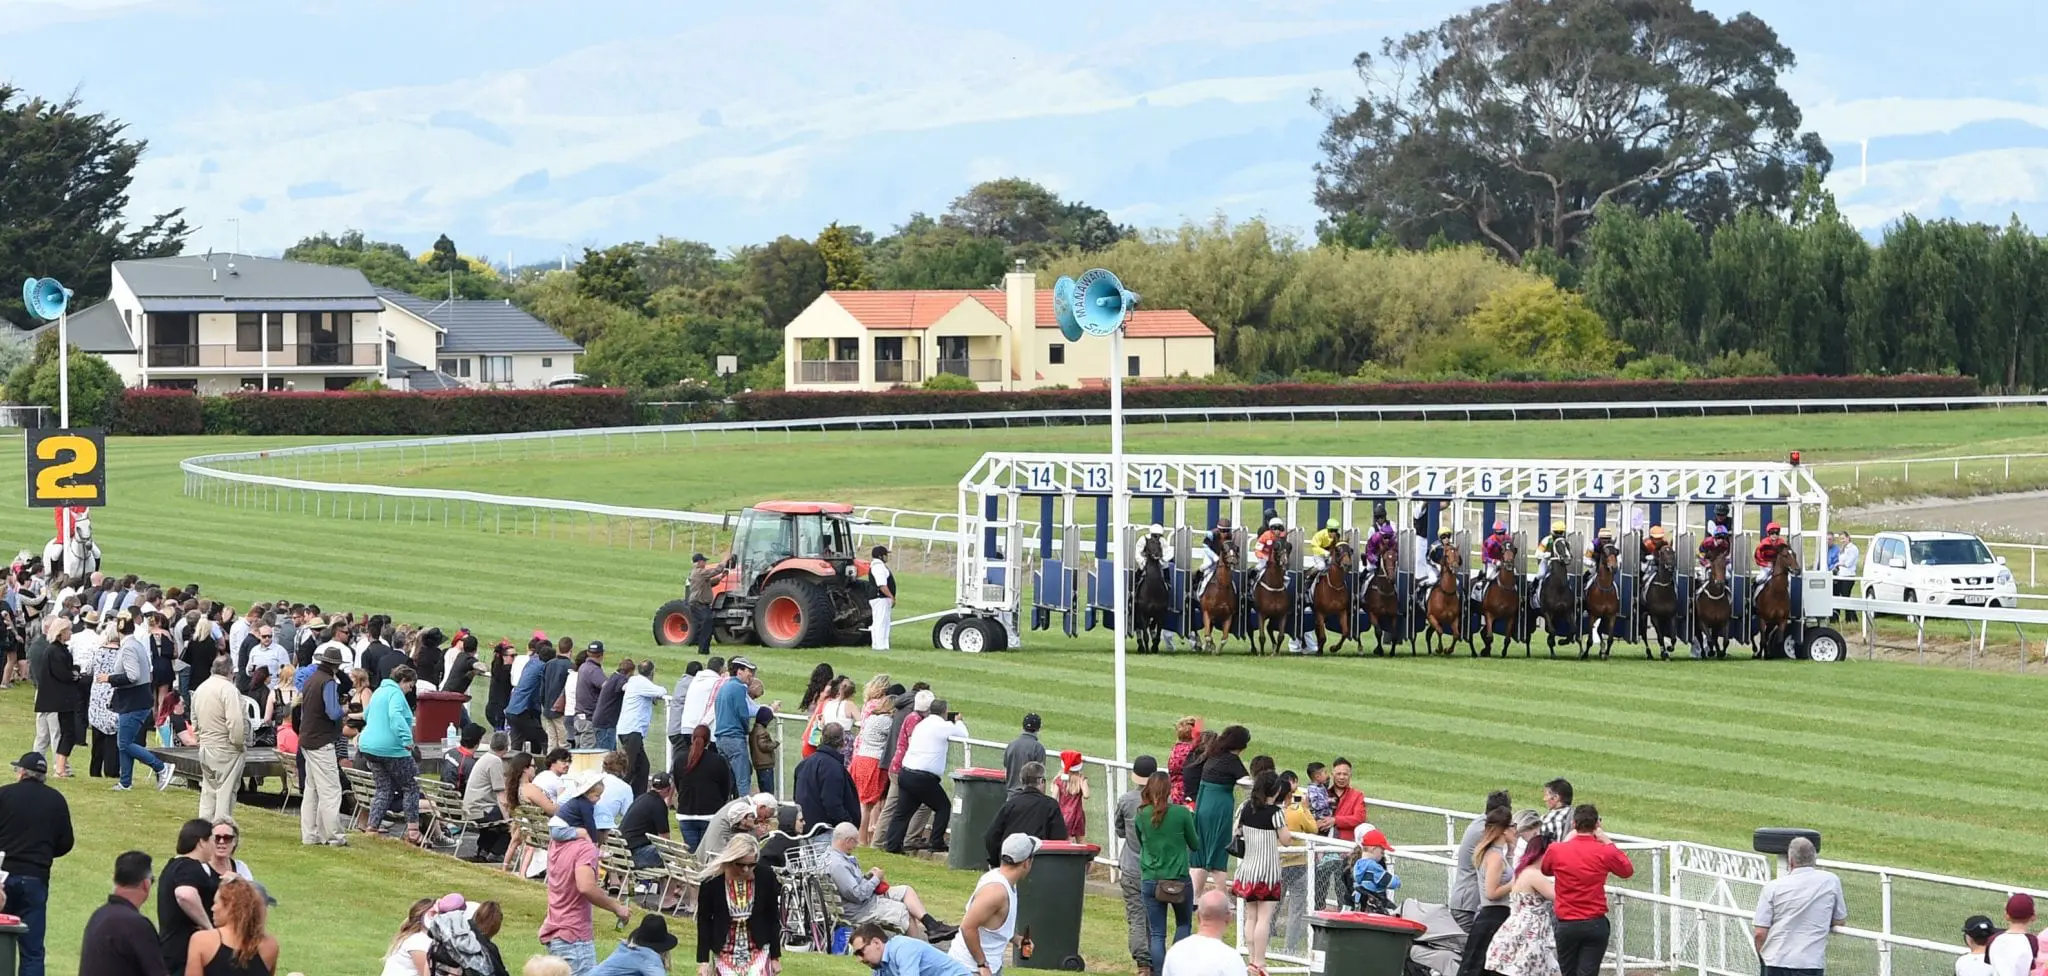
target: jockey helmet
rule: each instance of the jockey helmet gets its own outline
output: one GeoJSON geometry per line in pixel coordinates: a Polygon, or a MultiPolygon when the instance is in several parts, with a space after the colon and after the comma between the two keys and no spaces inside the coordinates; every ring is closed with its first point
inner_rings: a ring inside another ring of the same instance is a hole
{"type": "Polygon", "coordinates": [[[1771,522],[1766,525],[1765,532],[1768,535],[1775,535],[1781,532],[1781,527],[1779,523],[1771,522]]]}
{"type": "Polygon", "coordinates": [[[1651,526],[1649,533],[1650,538],[1655,539],[1663,539],[1665,536],[1665,529],[1661,524],[1651,526]]]}
{"type": "Polygon", "coordinates": [[[1492,531],[1495,533],[1504,533],[1507,531],[1506,524],[1503,520],[1497,520],[1493,525],[1492,531]]]}
{"type": "Polygon", "coordinates": [[[1221,518],[1216,524],[1215,529],[1225,531],[1232,529],[1232,524],[1230,518],[1221,518]]]}
{"type": "Polygon", "coordinates": [[[1383,502],[1375,502],[1372,511],[1372,515],[1375,520],[1386,520],[1388,517],[1386,506],[1383,502]]]}
{"type": "Polygon", "coordinates": [[[1452,529],[1441,529],[1438,535],[1440,540],[1450,540],[1454,534],[1452,529]]]}
{"type": "Polygon", "coordinates": [[[1165,531],[1162,525],[1158,523],[1153,523],[1148,530],[1148,534],[1152,536],[1159,536],[1163,535],[1165,531]]]}
{"type": "Polygon", "coordinates": [[[1339,523],[1337,519],[1331,518],[1326,521],[1326,528],[1332,531],[1335,531],[1339,529],[1339,523]]]}
{"type": "Polygon", "coordinates": [[[1552,523],[1552,534],[1562,535],[1567,532],[1567,527],[1564,522],[1561,521],[1552,523]]]}
{"type": "Polygon", "coordinates": [[[1602,540],[1611,540],[1614,536],[1614,528],[1603,526],[1598,529],[1597,537],[1602,540]]]}
{"type": "Polygon", "coordinates": [[[1276,516],[1272,516],[1267,523],[1268,527],[1276,529],[1283,527],[1283,521],[1276,516]]]}

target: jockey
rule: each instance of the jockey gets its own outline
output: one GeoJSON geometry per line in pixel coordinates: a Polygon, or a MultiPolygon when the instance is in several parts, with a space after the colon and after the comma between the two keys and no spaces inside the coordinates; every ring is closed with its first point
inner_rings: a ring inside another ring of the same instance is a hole
{"type": "Polygon", "coordinates": [[[1305,565],[1310,571],[1321,572],[1328,570],[1328,555],[1342,540],[1338,519],[1330,518],[1322,529],[1309,538],[1305,544],[1305,565]]]}
{"type": "Polygon", "coordinates": [[[1175,556],[1172,547],[1166,544],[1164,526],[1154,522],[1139,536],[1135,545],[1132,564],[1134,568],[1141,568],[1145,561],[1145,550],[1148,542],[1155,538],[1160,539],[1160,557],[1163,565],[1169,568],[1172,566],[1175,556]]]}
{"type": "Polygon", "coordinates": [[[1655,575],[1655,558],[1657,553],[1670,548],[1670,542],[1662,524],[1651,525],[1647,536],[1642,543],[1641,564],[1641,577],[1647,581],[1655,575]]]}
{"type": "Polygon", "coordinates": [[[1769,581],[1773,573],[1775,562],[1781,553],[1789,547],[1789,542],[1781,533],[1781,526],[1775,522],[1770,522],[1765,529],[1764,536],[1754,548],[1753,559],[1758,571],[1757,576],[1758,588],[1769,581]]]}
{"type": "Polygon", "coordinates": [[[1427,551],[1423,560],[1416,568],[1416,593],[1419,599],[1426,599],[1426,594],[1438,581],[1441,571],[1442,564],[1453,545],[1453,532],[1449,529],[1444,529],[1439,532],[1438,539],[1427,551]]]}
{"type": "Polygon", "coordinates": [[[1726,526],[1719,522],[1710,522],[1707,527],[1707,538],[1700,543],[1698,550],[1698,559],[1699,567],[1697,588],[1703,590],[1710,580],[1709,570],[1714,556],[1718,554],[1724,556],[1729,555],[1730,539],[1726,526]]]}
{"type": "Polygon", "coordinates": [[[1596,539],[1593,545],[1589,547],[1585,556],[1586,565],[1590,568],[1596,566],[1602,554],[1602,550],[1614,544],[1615,535],[1614,528],[1603,526],[1596,532],[1596,539]]]}
{"type": "Polygon", "coordinates": [[[1235,547],[1234,528],[1230,519],[1226,517],[1219,520],[1203,541],[1203,545],[1197,552],[1197,561],[1202,564],[1197,571],[1193,593],[1201,593],[1215,567],[1228,564],[1227,554],[1235,547]]]}
{"type": "Polygon", "coordinates": [[[1565,522],[1559,521],[1552,524],[1551,534],[1542,542],[1543,557],[1535,580],[1540,583],[1546,578],[1554,565],[1562,565],[1572,556],[1565,522]]]}
{"type": "Polygon", "coordinates": [[[1504,549],[1512,541],[1504,521],[1498,520],[1492,525],[1492,531],[1483,541],[1482,548],[1483,578],[1489,582],[1496,577],[1499,564],[1505,555],[1504,549]]]}
{"type": "Polygon", "coordinates": [[[1266,528],[1255,541],[1252,562],[1252,568],[1254,572],[1262,571],[1270,560],[1274,542],[1284,538],[1286,533],[1282,520],[1268,510],[1269,514],[1266,528]]]}

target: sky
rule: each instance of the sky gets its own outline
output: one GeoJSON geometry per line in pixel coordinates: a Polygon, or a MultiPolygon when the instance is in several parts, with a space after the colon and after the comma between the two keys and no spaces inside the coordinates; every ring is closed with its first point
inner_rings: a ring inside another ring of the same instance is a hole
{"type": "MultiPolygon", "coordinates": [[[[808,238],[832,220],[885,232],[916,210],[935,214],[975,181],[1021,175],[1143,228],[1254,215],[1307,233],[1318,216],[1311,195],[1323,121],[1308,99],[1317,88],[1348,97],[1361,90],[1350,60],[1387,36],[1429,26],[1470,4],[1446,0],[1124,0],[1110,5],[1048,0],[1030,8],[924,0],[607,1],[593,5],[496,0],[0,0],[0,79],[48,97],[76,91],[87,107],[119,118],[150,145],[131,192],[137,214],[182,207],[198,229],[189,247],[274,254],[310,233],[354,229],[419,250],[446,231],[466,253],[520,265],[619,241],[674,236],[730,247],[789,234],[808,238]]],[[[1758,0],[1750,4],[1698,1],[1723,16],[1747,9],[1773,25],[1801,62],[1782,82],[1838,158],[1830,184],[1849,217],[1872,232],[1903,213],[2003,222],[2012,214],[2048,231],[2048,16],[2044,0],[1758,0]]]]}

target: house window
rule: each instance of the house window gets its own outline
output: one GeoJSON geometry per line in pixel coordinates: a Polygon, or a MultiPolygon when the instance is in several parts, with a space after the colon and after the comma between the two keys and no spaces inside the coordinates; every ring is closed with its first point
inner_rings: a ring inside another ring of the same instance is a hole
{"type": "Polygon", "coordinates": [[[480,381],[487,383],[509,383],[513,381],[511,356],[482,356],[481,360],[480,381]]]}
{"type": "MultiPolygon", "coordinates": [[[[264,384],[261,377],[253,376],[240,377],[240,390],[245,391],[255,391],[264,389],[264,384]]],[[[285,378],[281,376],[273,376],[269,378],[268,390],[273,391],[282,391],[287,388],[285,378]]]]}
{"type": "Polygon", "coordinates": [[[245,312],[236,314],[236,349],[240,352],[260,352],[264,347],[259,343],[267,343],[269,351],[282,352],[284,346],[282,313],[264,313],[245,312]]]}
{"type": "Polygon", "coordinates": [[[196,391],[198,382],[196,379],[164,379],[152,378],[149,384],[151,388],[196,391]]]}
{"type": "Polygon", "coordinates": [[[471,360],[466,359],[440,359],[439,364],[439,371],[448,375],[460,378],[469,378],[471,374],[471,360]]]}
{"type": "Polygon", "coordinates": [[[552,368],[552,357],[543,357],[541,360],[541,368],[552,368]]]}
{"type": "Polygon", "coordinates": [[[1059,343],[1049,344],[1048,351],[1048,363],[1054,365],[1063,365],[1065,362],[1065,349],[1064,344],[1059,343]]]}
{"type": "Polygon", "coordinates": [[[1141,375],[1140,366],[1140,357],[1135,355],[1127,357],[1127,377],[1138,377],[1141,375]]]}

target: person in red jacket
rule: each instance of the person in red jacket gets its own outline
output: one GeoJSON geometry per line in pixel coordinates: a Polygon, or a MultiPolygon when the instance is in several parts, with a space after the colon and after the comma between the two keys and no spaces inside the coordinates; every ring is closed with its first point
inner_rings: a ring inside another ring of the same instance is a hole
{"type": "Polygon", "coordinates": [[[1763,587],[1772,577],[1776,561],[1782,552],[1789,548],[1789,542],[1781,533],[1781,526],[1774,521],[1766,526],[1764,536],[1754,548],[1753,558],[1758,571],[1755,592],[1760,593],[1763,587]]]}
{"type": "Polygon", "coordinates": [[[1334,807],[1329,828],[1331,835],[1346,840],[1355,840],[1357,832],[1367,821],[1367,808],[1363,792],[1352,787],[1352,765],[1348,759],[1338,758],[1330,765],[1331,782],[1329,793],[1334,807]]]}
{"type": "Polygon", "coordinates": [[[1581,804],[1573,810],[1573,836],[1546,849],[1540,863],[1542,873],[1555,879],[1555,937],[1561,976],[1598,976],[1610,938],[1606,881],[1609,875],[1624,879],[1633,877],[1633,864],[1602,831],[1599,814],[1593,804],[1581,804]]]}

